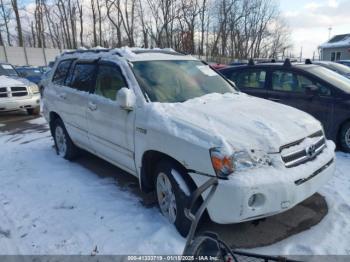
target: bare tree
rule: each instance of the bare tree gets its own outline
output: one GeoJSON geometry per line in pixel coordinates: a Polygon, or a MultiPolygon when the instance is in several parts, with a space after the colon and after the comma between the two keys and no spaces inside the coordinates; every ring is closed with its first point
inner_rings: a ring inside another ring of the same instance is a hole
{"type": "Polygon", "coordinates": [[[17,0],[11,0],[11,4],[15,15],[16,22],[16,26],[18,38],[18,44],[21,48],[23,45],[23,35],[21,21],[19,11],[18,4],[17,0]]]}

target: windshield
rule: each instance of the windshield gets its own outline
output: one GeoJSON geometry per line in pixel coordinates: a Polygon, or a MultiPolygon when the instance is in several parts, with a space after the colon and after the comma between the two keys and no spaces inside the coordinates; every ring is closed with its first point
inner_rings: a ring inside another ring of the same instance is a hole
{"type": "MultiPolygon", "coordinates": [[[[350,75],[350,67],[337,63],[321,63],[320,65],[330,69],[333,70],[334,70],[343,75],[350,75]]],[[[316,62],[315,64],[317,64],[316,62]]]]}
{"type": "Polygon", "coordinates": [[[168,60],[164,61],[143,61],[133,62],[133,70],[136,78],[140,86],[148,98],[153,102],[183,102],[190,99],[212,93],[231,93],[235,91],[231,85],[227,81],[208,66],[199,61],[187,60],[168,60]]]}
{"type": "Polygon", "coordinates": [[[18,73],[17,72],[12,65],[8,64],[0,64],[0,75],[11,76],[18,76],[18,73]]]}
{"type": "Polygon", "coordinates": [[[339,88],[348,93],[350,93],[350,79],[347,78],[333,71],[323,67],[319,66],[313,66],[306,69],[311,73],[312,73],[317,76],[329,83],[339,88]]]}

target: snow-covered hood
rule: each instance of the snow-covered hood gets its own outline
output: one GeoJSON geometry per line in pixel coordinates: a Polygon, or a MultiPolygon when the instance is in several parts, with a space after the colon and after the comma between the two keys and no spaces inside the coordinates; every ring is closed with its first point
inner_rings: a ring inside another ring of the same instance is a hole
{"type": "Polygon", "coordinates": [[[24,86],[35,85],[32,82],[24,78],[17,77],[11,76],[12,77],[8,76],[1,75],[0,78],[0,85],[1,87],[18,86],[24,86]]]}
{"type": "MultiPolygon", "coordinates": [[[[278,152],[281,146],[304,138],[322,129],[321,124],[310,115],[294,108],[266,100],[246,95],[242,93],[237,94],[211,94],[198,98],[189,100],[183,103],[167,104],[158,104],[162,109],[162,115],[165,113],[170,121],[181,123],[180,126],[184,124],[191,130],[192,135],[197,140],[201,138],[208,139],[208,136],[218,138],[217,141],[222,141],[229,144],[235,150],[249,149],[262,150],[269,153],[278,152]],[[201,130],[196,138],[195,129],[201,130]],[[207,134],[203,138],[203,131],[207,134]],[[190,127],[195,127],[193,131],[190,127]]],[[[183,137],[189,136],[185,132],[188,132],[187,127],[182,135],[180,130],[176,130],[176,135],[183,137]]],[[[173,122],[170,127],[177,129],[173,122]]]]}

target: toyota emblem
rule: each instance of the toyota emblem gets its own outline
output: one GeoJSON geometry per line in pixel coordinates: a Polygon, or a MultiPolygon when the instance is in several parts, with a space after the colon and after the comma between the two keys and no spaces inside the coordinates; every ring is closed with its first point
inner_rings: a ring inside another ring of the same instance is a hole
{"type": "Polygon", "coordinates": [[[306,151],[306,155],[310,158],[313,158],[316,154],[316,147],[315,145],[311,145],[307,147],[305,151],[306,151]]]}

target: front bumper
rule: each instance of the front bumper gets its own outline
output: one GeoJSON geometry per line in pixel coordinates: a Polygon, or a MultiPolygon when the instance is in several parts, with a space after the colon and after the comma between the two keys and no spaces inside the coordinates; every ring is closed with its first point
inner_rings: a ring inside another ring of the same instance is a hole
{"type": "MultiPolygon", "coordinates": [[[[266,217],[288,210],[312,195],[323,185],[328,181],[335,171],[335,146],[333,142],[327,140],[327,146],[320,155],[313,160],[293,168],[286,168],[283,166],[252,169],[240,173],[234,174],[227,180],[219,180],[219,184],[215,193],[208,205],[207,210],[212,221],[222,224],[236,223],[266,217]]],[[[189,173],[198,186],[202,185],[208,178],[195,174],[189,173]]],[[[207,192],[202,195],[205,197],[207,192]]]]}
{"type": "Polygon", "coordinates": [[[35,108],[40,106],[40,94],[35,94],[24,97],[18,97],[4,98],[0,98],[0,112],[3,111],[11,111],[15,110],[24,109],[35,108]]]}

